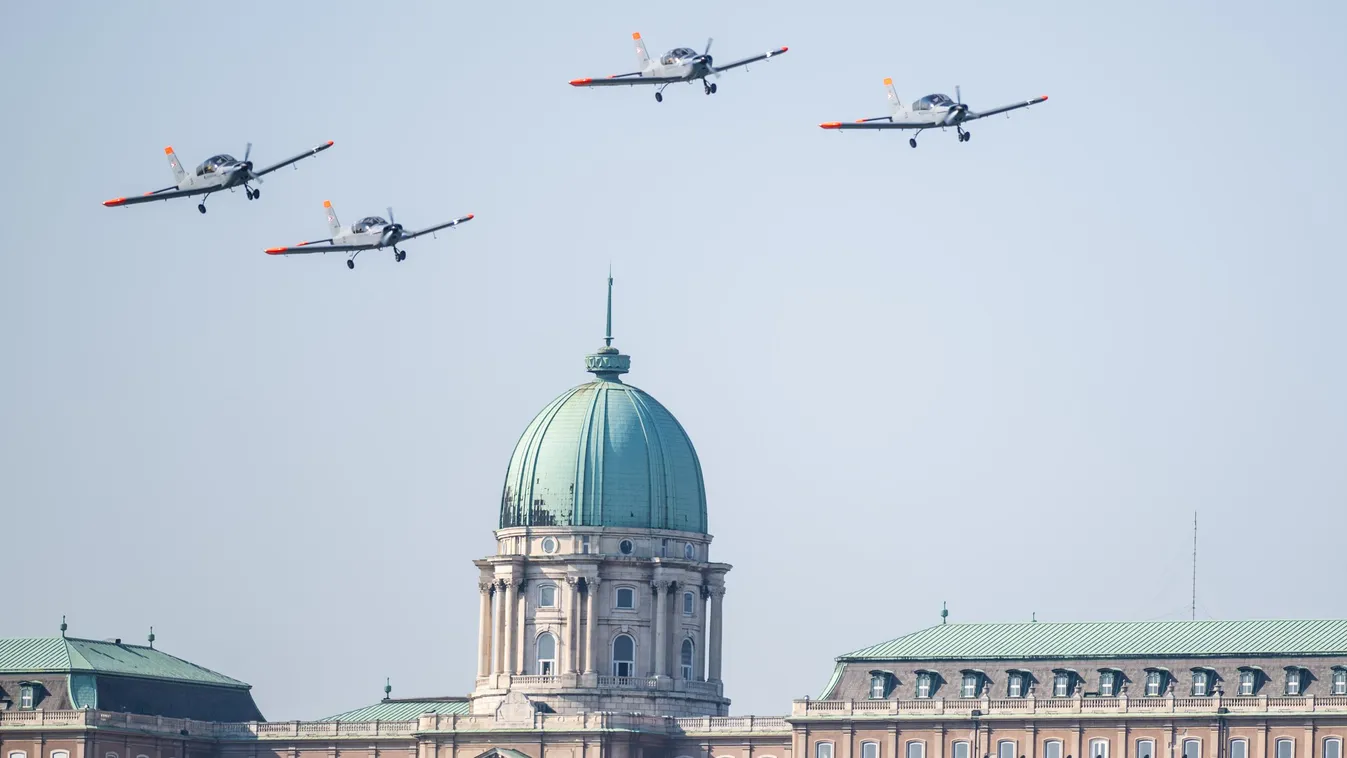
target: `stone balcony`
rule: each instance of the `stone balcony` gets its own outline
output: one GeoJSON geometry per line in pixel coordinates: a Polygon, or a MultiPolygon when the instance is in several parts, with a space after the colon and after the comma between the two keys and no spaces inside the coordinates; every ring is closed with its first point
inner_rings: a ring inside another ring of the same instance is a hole
{"type": "Polygon", "coordinates": [[[623,677],[603,675],[573,673],[552,675],[519,675],[497,674],[477,679],[477,693],[495,691],[502,692],[512,689],[518,689],[529,693],[586,689],[687,693],[699,696],[722,697],[723,683],[716,681],[705,681],[666,677],[623,677]]]}
{"type": "Polygon", "coordinates": [[[1219,695],[1205,697],[1130,697],[999,698],[941,698],[834,701],[805,699],[793,701],[791,718],[867,718],[956,716],[965,719],[975,710],[981,718],[1022,718],[1028,715],[1103,715],[1165,713],[1202,715],[1223,713],[1236,714],[1276,713],[1285,714],[1347,713],[1347,696],[1255,696],[1235,697],[1219,695]]]}

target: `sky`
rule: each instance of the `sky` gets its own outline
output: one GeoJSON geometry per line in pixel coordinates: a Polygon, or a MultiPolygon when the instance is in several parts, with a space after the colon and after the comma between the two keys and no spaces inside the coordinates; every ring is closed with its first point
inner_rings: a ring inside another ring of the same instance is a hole
{"type": "Polygon", "coordinates": [[[1197,618],[1338,617],[1347,605],[1347,394],[1344,142],[1345,3],[1170,0],[908,3],[747,1],[728,4],[584,3],[13,3],[0,30],[0,143],[8,148],[0,230],[0,539],[6,558],[0,636],[54,635],[64,614],[73,636],[141,640],[153,624],[159,648],[248,682],[269,720],[316,718],[377,701],[388,676],[395,697],[466,694],[475,676],[477,558],[489,553],[511,448],[536,411],[586,376],[582,357],[601,345],[606,270],[615,272],[614,343],[634,360],[628,377],[675,413],[697,446],[706,480],[714,559],[728,562],[724,676],[733,714],[786,713],[790,698],[820,693],[836,655],[938,623],[944,601],[954,622],[1189,618],[1194,514],[1198,515],[1197,618]],[[106,209],[100,201],[167,186],[166,144],[188,165],[250,143],[261,166],[329,140],[334,149],[267,177],[259,200],[213,195],[203,217],[190,200],[106,209]],[[575,90],[567,80],[632,70],[631,31],[657,50],[706,44],[722,62],[787,44],[788,55],[722,76],[716,96],[679,84],[657,105],[648,89],[575,90]],[[818,122],[885,115],[884,76],[906,100],[959,86],[974,110],[1047,94],[1048,103],[972,124],[970,143],[927,131],[914,151],[903,135],[823,132],[818,122]],[[409,228],[476,213],[469,225],[406,245],[408,261],[370,252],[349,272],[340,255],[271,257],[262,249],[323,235],[323,199],[348,223],[391,206],[409,228]]]}

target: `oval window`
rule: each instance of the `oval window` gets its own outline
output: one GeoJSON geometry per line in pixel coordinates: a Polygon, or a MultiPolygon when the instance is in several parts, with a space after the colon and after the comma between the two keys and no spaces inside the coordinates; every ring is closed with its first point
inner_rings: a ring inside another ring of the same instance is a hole
{"type": "Polygon", "coordinates": [[[619,547],[621,554],[626,555],[632,554],[634,547],[631,540],[624,539],[620,542],[619,547]]]}
{"type": "Polygon", "coordinates": [[[551,554],[556,552],[557,548],[557,542],[555,538],[549,536],[544,538],[542,541],[542,549],[544,553],[551,554]]]}

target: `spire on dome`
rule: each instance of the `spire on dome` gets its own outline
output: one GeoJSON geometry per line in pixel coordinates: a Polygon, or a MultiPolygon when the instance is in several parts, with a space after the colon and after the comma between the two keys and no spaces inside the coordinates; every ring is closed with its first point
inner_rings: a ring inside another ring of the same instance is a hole
{"type": "Polygon", "coordinates": [[[612,295],[613,279],[610,266],[608,280],[606,332],[605,337],[605,346],[599,349],[596,353],[586,356],[587,371],[596,375],[600,381],[620,382],[619,376],[628,372],[630,367],[630,357],[619,353],[618,349],[612,346],[612,295]]]}

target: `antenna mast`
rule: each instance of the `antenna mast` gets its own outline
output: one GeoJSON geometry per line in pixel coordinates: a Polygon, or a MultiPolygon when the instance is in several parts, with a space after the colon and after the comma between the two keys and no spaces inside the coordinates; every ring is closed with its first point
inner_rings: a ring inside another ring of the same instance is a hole
{"type": "Polygon", "coordinates": [[[1197,511],[1194,512],[1193,535],[1192,572],[1192,597],[1190,609],[1190,620],[1195,620],[1197,588],[1196,578],[1197,566],[1198,525],[1197,518],[1197,511]]]}
{"type": "Polygon", "coordinates": [[[610,265],[608,277],[607,314],[605,346],[611,346],[612,338],[612,293],[613,279],[610,265]]]}

